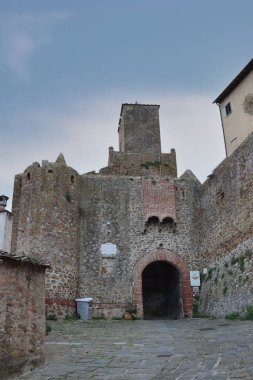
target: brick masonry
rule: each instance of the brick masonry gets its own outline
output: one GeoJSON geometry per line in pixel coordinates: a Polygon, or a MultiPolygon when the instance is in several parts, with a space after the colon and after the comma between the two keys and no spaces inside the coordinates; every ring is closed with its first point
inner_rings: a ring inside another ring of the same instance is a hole
{"type": "Polygon", "coordinates": [[[150,217],[157,217],[161,223],[162,223],[165,218],[171,218],[176,223],[176,202],[175,187],[173,182],[167,179],[163,179],[158,177],[159,178],[149,178],[147,179],[143,178],[142,183],[142,192],[143,200],[142,198],[143,205],[144,221],[147,222],[150,217]]]}

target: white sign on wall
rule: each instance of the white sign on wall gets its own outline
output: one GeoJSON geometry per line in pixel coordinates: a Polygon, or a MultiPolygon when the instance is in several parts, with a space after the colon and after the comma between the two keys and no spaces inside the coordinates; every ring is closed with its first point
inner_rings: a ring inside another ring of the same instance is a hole
{"type": "Polygon", "coordinates": [[[103,256],[107,256],[116,255],[117,250],[117,246],[115,244],[109,243],[104,243],[106,244],[101,244],[101,253],[103,256]]]}
{"type": "Polygon", "coordinates": [[[190,282],[191,286],[197,287],[200,286],[200,272],[198,271],[190,271],[190,282]]]}

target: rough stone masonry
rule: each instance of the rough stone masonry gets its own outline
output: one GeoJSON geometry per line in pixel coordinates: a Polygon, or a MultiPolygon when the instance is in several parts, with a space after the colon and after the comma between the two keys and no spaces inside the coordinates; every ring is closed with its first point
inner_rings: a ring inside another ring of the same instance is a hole
{"type": "MultiPolygon", "coordinates": [[[[230,258],[252,251],[253,219],[252,214],[253,192],[253,134],[231,155],[221,163],[203,186],[189,169],[181,177],[177,178],[176,152],[172,148],[170,153],[161,153],[159,105],[122,104],[119,126],[119,151],[109,148],[108,166],[96,173],[92,172],[80,175],[67,165],[61,153],[54,164],[44,160],[41,165],[36,162],[15,177],[13,208],[14,220],[13,224],[12,251],[19,255],[31,255],[51,264],[51,269],[46,272],[46,299],[47,313],[62,316],[75,313],[75,297],[93,297],[93,315],[121,316],[127,306],[136,306],[138,316],[146,318],[179,318],[192,315],[192,288],[190,284],[189,271],[223,267],[230,258]]],[[[200,294],[202,312],[223,316],[234,310],[242,311],[253,302],[252,269],[252,260],[249,253],[245,260],[247,271],[234,297],[234,285],[244,273],[236,270],[224,286],[223,279],[212,280],[208,276],[200,294]],[[221,295],[220,286],[227,288],[221,295]]]]}

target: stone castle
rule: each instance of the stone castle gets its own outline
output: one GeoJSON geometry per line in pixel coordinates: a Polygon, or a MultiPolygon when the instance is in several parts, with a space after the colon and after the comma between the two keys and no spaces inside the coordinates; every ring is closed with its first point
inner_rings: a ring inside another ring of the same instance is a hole
{"type": "Polygon", "coordinates": [[[46,275],[46,301],[47,313],[59,316],[75,313],[75,298],[90,296],[93,300],[93,315],[120,316],[127,306],[136,306],[138,316],[146,318],[179,318],[192,315],[192,305],[199,288],[193,287],[190,281],[190,271],[202,272],[202,278],[199,309],[204,313],[223,316],[232,311],[243,311],[248,304],[253,304],[252,267],[251,255],[253,247],[253,135],[249,136],[240,146],[214,170],[205,183],[201,184],[191,171],[187,170],[181,177],[177,178],[176,152],[173,148],[170,153],[161,153],[159,105],[131,104],[122,104],[118,130],[119,138],[119,151],[109,148],[108,166],[98,171],[80,175],[66,164],[64,157],[61,153],[54,163],[43,161],[41,165],[36,162],[14,178],[12,252],[47,262],[51,266],[46,275]]]}

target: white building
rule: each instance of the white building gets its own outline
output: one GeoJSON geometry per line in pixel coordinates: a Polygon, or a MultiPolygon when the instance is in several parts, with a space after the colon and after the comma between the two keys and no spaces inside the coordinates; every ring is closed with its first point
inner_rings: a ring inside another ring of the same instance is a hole
{"type": "Polygon", "coordinates": [[[242,143],[253,130],[253,58],[213,102],[219,106],[226,150],[226,155],[230,156],[235,149],[242,143]]]}
{"type": "Polygon", "coordinates": [[[11,239],[12,225],[13,214],[5,209],[5,208],[7,204],[8,197],[4,195],[1,195],[0,198],[0,251],[9,252],[10,252],[11,243],[11,239]]]}

